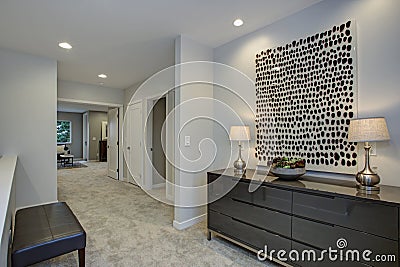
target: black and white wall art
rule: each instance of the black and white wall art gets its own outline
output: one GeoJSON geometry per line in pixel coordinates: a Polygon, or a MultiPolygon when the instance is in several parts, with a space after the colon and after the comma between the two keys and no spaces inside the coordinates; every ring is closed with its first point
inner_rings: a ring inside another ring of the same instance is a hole
{"type": "Polygon", "coordinates": [[[347,21],[328,30],[296,40],[281,46],[262,51],[256,55],[256,156],[261,164],[265,164],[276,156],[301,157],[306,159],[306,166],[308,170],[348,173],[355,173],[357,169],[357,149],[356,144],[347,142],[348,127],[351,119],[357,117],[357,89],[356,48],[356,34],[354,21],[347,21]]]}

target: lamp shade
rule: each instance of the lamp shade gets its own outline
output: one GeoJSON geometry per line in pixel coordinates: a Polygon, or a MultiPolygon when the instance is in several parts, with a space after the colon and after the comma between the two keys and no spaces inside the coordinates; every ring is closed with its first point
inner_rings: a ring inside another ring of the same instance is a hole
{"type": "Polygon", "coordinates": [[[235,141],[241,141],[250,140],[250,131],[248,126],[231,126],[230,131],[230,140],[235,141]]]}
{"type": "Polygon", "coordinates": [[[348,136],[348,141],[353,142],[368,142],[381,141],[390,140],[388,129],[386,123],[385,118],[381,117],[382,118],[369,118],[355,119],[350,121],[348,136]]]}

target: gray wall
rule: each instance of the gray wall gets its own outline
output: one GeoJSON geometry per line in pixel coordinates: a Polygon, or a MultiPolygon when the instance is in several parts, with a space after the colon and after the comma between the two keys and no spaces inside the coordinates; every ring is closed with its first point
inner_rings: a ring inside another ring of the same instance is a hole
{"type": "Polygon", "coordinates": [[[71,121],[72,125],[72,143],[68,146],[70,149],[70,153],[74,155],[75,158],[81,158],[83,157],[83,153],[82,149],[83,145],[82,141],[83,137],[83,128],[82,130],[83,122],[83,118],[82,120],[83,115],[81,113],[63,112],[57,112],[57,120],[64,120],[71,121]]]}
{"type": "Polygon", "coordinates": [[[16,207],[21,207],[57,201],[56,139],[56,118],[57,78],[57,61],[12,51],[0,48],[0,90],[1,94],[0,101],[0,155],[18,155],[18,161],[15,175],[16,179],[16,207]]]}
{"type": "MultiPolygon", "coordinates": [[[[357,27],[358,87],[358,117],[377,116],[382,116],[386,117],[391,137],[391,142],[381,142],[377,144],[377,155],[371,158],[371,166],[377,166],[383,184],[400,186],[400,179],[398,179],[398,159],[400,155],[400,121],[398,117],[400,113],[400,96],[399,92],[400,76],[400,26],[400,1],[396,0],[375,1],[343,0],[326,0],[305,9],[293,15],[215,49],[214,54],[216,61],[227,64],[238,69],[254,80],[255,76],[255,54],[267,48],[272,48],[315,33],[323,31],[351,19],[355,19],[357,27]]],[[[250,99],[250,104],[255,108],[255,90],[239,92],[241,96],[250,99]]],[[[225,97],[221,90],[214,90],[214,97],[221,99],[225,97]]],[[[216,144],[225,142],[226,136],[216,136],[216,144]]],[[[254,167],[257,162],[252,153],[250,167],[254,167]]],[[[215,110],[216,119],[224,121],[224,118],[215,110]]],[[[359,152],[359,163],[363,164],[363,151],[359,152]]],[[[254,130],[254,119],[251,126],[254,130]]],[[[254,138],[251,146],[254,148],[254,138]]],[[[242,115],[249,114],[243,111],[242,115]]]]}
{"type": "Polygon", "coordinates": [[[108,121],[108,116],[106,112],[88,111],[89,117],[89,160],[98,160],[99,142],[100,139],[101,141],[101,127],[102,121],[108,121]],[[96,140],[92,140],[95,136],[96,140]]]}
{"type": "Polygon", "coordinates": [[[109,88],[105,87],[68,81],[58,81],[58,98],[73,99],[73,100],[95,102],[100,102],[114,104],[124,104],[124,90],[118,89],[109,88]]]}

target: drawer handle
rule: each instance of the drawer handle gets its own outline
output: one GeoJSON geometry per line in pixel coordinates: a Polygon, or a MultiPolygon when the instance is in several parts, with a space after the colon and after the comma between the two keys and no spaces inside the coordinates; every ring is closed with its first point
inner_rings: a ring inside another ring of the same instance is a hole
{"type": "Polygon", "coordinates": [[[300,204],[296,204],[297,206],[301,206],[302,207],[311,209],[321,211],[332,214],[343,216],[348,216],[350,213],[352,209],[351,207],[346,207],[346,210],[343,212],[339,212],[328,210],[323,209],[314,207],[315,206],[309,206],[300,204]]]}
{"type": "Polygon", "coordinates": [[[291,198],[290,200],[283,198],[278,197],[270,195],[268,195],[268,198],[266,194],[263,194],[263,199],[261,200],[266,201],[268,200],[266,199],[271,199],[287,202],[291,202],[291,198]]]}
{"type": "Polygon", "coordinates": [[[335,197],[333,196],[321,194],[316,193],[312,192],[307,193],[307,194],[295,192],[294,195],[299,194],[297,195],[302,195],[307,197],[308,196],[315,196],[324,198],[329,199],[335,199],[335,197]]]}
{"type": "Polygon", "coordinates": [[[246,204],[248,205],[252,205],[252,203],[248,202],[238,199],[234,198],[231,198],[233,201],[246,204]]]}
{"type": "Polygon", "coordinates": [[[342,212],[337,212],[329,210],[325,211],[332,214],[334,214],[342,216],[347,216],[349,215],[349,211],[347,208],[346,211],[342,212]]]}
{"type": "Polygon", "coordinates": [[[233,217],[231,217],[232,220],[240,223],[243,224],[244,222],[240,220],[233,217]]]}

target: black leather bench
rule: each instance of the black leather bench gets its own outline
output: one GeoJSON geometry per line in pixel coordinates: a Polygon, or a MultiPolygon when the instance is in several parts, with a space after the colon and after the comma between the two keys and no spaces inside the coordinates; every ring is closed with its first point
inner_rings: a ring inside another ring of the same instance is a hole
{"type": "Polygon", "coordinates": [[[11,259],[13,267],[26,266],[77,250],[78,250],[79,262],[80,267],[85,266],[85,256],[86,234],[83,228],[71,210],[65,202],[60,202],[21,209],[16,212],[14,233],[11,259]]]}

